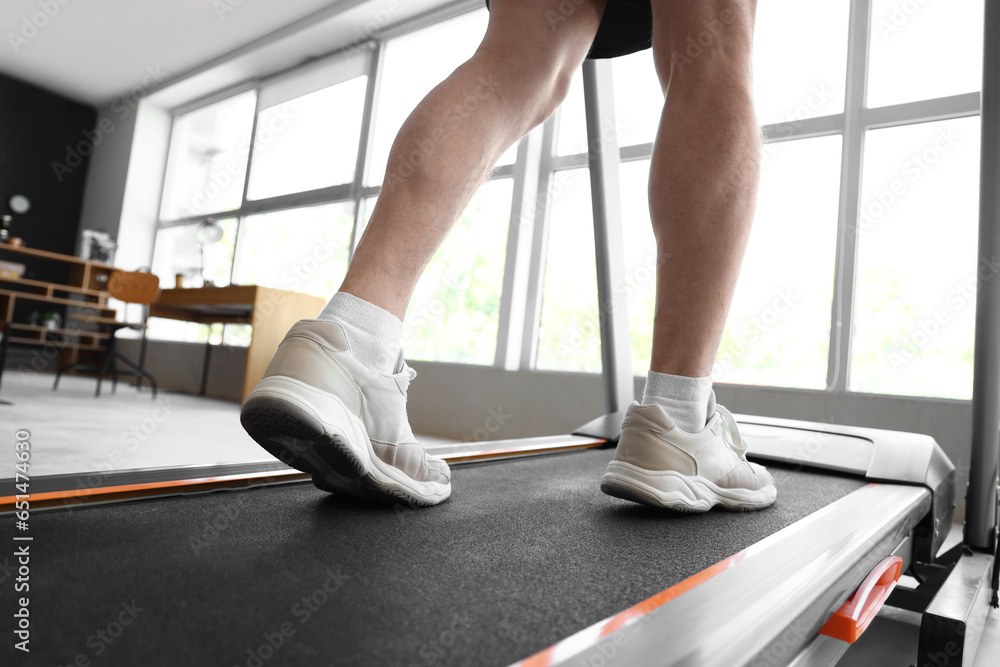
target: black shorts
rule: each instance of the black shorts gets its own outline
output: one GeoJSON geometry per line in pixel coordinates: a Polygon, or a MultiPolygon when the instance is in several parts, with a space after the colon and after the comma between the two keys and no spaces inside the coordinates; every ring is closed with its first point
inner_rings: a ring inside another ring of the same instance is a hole
{"type": "MultiPolygon", "coordinates": [[[[652,43],[652,27],[651,0],[607,0],[607,4],[596,36],[587,57],[592,59],[613,58],[650,48],[652,43]]],[[[565,6],[565,11],[555,10],[548,18],[554,30],[563,20],[571,20],[572,10],[577,6],[573,0],[564,0],[560,7],[565,6]]],[[[485,2],[489,9],[489,0],[485,2]]]]}

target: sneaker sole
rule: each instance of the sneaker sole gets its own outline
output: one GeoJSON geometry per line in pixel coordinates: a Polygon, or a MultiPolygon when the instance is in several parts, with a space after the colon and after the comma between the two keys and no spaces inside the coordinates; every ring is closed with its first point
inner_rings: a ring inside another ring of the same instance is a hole
{"type": "Polygon", "coordinates": [[[401,502],[412,507],[424,507],[438,504],[450,496],[450,485],[413,480],[400,471],[378,460],[371,448],[367,433],[361,420],[350,412],[340,399],[290,378],[272,377],[261,381],[248,397],[241,410],[241,423],[249,435],[270,454],[287,465],[312,475],[315,486],[325,491],[369,499],[401,502]]]}
{"type": "Polygon", "coordinates": [[[689,513],[704,513],[717,506],[723,509],[734,511],[753,511],[765,509],[774,503],[776,496],[776,486],[768,485],[759,490],[743,489],[722,489],[705,478],[685,475],[675,471],[649,471],[621,461],[612,461],[602,479],[600,488],[605,494],[638,503],[689,513]]]}

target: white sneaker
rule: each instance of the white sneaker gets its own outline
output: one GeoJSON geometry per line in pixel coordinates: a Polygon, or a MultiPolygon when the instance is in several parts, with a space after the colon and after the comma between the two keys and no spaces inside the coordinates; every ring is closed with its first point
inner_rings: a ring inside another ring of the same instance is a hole
{"type": "Polygon", "coordinates": [[[681,431],[660,404],[642,405],[634,402],[626,412],[622,434],[615,455],[601,481],[601,490],[606,494],[640,503],[689,512],[705,512],[716,505],[733,510],[754,510],[769,507],[777,497],[773,477],[761,466],[745,460],[746,445],[742,442],[736,421],[728,410],[721,406],[699,434],[681,431]]]}
{"type": "Polygon", "coordinates": [[[335,322],[302,319],[287,333],[261,380],[247,398],[241,410],[241,424],[259,445],[287,464],[312,475],[315,484],[324,490],[367,498],[398,500],[413,506],[430,506],[448,499],[451,491],[449,466],[443,459],[428,455],[416,441],[409,426],[406,409],[407,387],[417,374],[404,363],[401,352],[394,375],[387,375],[370,370],[355,359],[345,329],[335,322]]]}

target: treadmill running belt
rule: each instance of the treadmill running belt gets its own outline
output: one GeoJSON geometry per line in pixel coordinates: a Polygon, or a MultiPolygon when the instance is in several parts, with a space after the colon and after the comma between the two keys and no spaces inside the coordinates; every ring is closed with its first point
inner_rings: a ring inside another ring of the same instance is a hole
{"type": "MultiPolygon", "coordinates": [[[[452,499],[438,507],[416,511],[397,506],[362,504],[326,494],[309,485],[288,485],[42,513],[32,516],[30,603],[32,630],[30,664],[68,665],[84,656],[93,665],[205,665],[259,667],[267,665],[508,665],[671,586],[865,485],[865,481],[770,466],[779,488],[777,504],[763,512],[692,515],[658,511],[603,495],[597,486],[613,450],[587,451],[455,468],[452,499]]],[[[13,596],[6,595],[3,613],[11,619],[13,596]]],[[[26,664],[18,651],[13,664],[26,664]]],[[[13,654],[9,637],[3,652],[13,654]]]]}

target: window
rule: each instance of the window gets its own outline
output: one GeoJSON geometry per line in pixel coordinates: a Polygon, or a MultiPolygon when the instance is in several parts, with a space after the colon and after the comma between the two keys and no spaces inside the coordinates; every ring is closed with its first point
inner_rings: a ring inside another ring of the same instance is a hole
{"type": "Polygon", "coordinates": [[[536,364],[538,369],[589,372],[601,372],[600,331],[597,291],[593,219],[588,168],[557,171],[553,176],[548,198],[550,210],[536,364]]]}
{"type": "MultiPolygon", "coordinates": [[[[817,3],[774,0],[757,6],[753,89],[758,121],[768,126],[756,218],[713,375],[720,382],[817,390],[969,399],[977,272],[997,273],[995,266],[975,266],[979,124],[977,92],[981,73],[983,0],[957,0],[947,3],[839,0],[817,3]],[[870,21],[851,20],[851,12],[871,7],[870,21]]],[[[488,13],[479,9],[385,41],[378,73],[365,48],[305,65],[289,74],[175,117],[153,267],[167,287],[179,272],[196,285],[202,272],[215,284],[254,283],[327,297],[338,287],[376,204],[394,136],[419,100],[475,51],[486,29],[488,13]],[[203,248],[197,241],[195,226],[209,214],[222,222],[224,239],[203,248]],[[364,122],[364,102],[371,91],[378,100],[369,124],[364,122]],[[355,173],[360,149],[370,156],[363,174],[355,173]]],[[[538,165],[515,165],[516,146],[505,153],[489,181],[478,191],[419,281],[404,322],[404,345],[408,358],[511,368],[597,373],[603,367],[582,70],[573,77],[567,97],[544,133],[531,134],[525,156],[548,150],[538,165]],[[514,204],[523,221],[516,248],[507,248],[514,204]],[[537,171],[542,193],[518,180],[537,171]],[[508,254],[516,272],[503,281],[508,254]],[[537,340],[524,342],[522,333],[533,330],[537,340]],[[508,341],[498,355],[497,339],[508,341]]],[[[649,369],[657,264],[647,197],[649,165],[664,99],[649,50],[611,61],[613,86],[597,92],[614,100],[617,138],[626,158],[619,167],[632,363],[636,375],[649,369]]],[[[161,323],[150,329],[178,337],[246,344],[248,327],[215,328],[161,323]]]]}
{"type": "Polygon", "coordinates": [[[264,109],[259,114],[247,198],[255,200],[353,182],[354,178],[367,83],[367,77],[361,76],[264,109]]]}
{"type": "Polygon", "coordinates": [[[165,220],[173,220],[205,214],[237,210],[241,204],[256,97],[256,91],[248,91],[175,118],[171,138],[160,217],[165,220]]]}
{"type": "Polygon", "coordinates": [[[720,382],[820,389],[826,388],[838,218],[842,140],[837,135],[775,144],[763,166],[756,215],[739,280],[712,376],[720,382]]]}
{"type": "Polygon", "coordinates": [[[176,283],[176,276],[181,275],[185,286],[202,286],[202,277],[216,286],[229,285],[236,238],[236,220],[231,218],[217,221],[223,232],[222,239],[213,243],[201,243],[198,234],[199,224],[192,224],[162,228],[157,233],[151,271],[158,276],[162,288],[173,288],[176,283]]]}
{"type": "MultiPolygon", "coordinates": [[[[387,42],[385,49],[378,106],[375,112],[371,162],[368,169],[367,184],[379,184],[383,180],[391,146],[404,121],[420,101],[455,69],[474,54],[485,33],[489,13],[482,9],[387,42]]],[[[516,155],[516,147],[512,147],[497,161],[500,165],[513,163],[516,155]]]]}
{"type": "Polygon", "coordinates": [[[655,308],[657,254],[648,205],[648,184],[650,160],[622,163],[620,170],[622,217],[625,258],[625,286],[631,338],[631,360],[634,374],[645,375],[649,369],[652,343],[653,319],[655,308]]]}
{"type": "Polygon", "coordinates": [[[946,2],[900,2],[896,0],[872,0],[870,47],[870,65],[868,73],[867,106],[876,107],[974,92],[980,90],[982,74],[983,0],[950,0],[946,2]]]}
{"type": "Polygon", "coordinates": [[[618,132],[618,142],[620,146],[625,146],[654,142],[664,102],[664,98],[656,72],[651,50],[646,50],[612,60],[615,107],[615,121],[618,132]]]}
{"type": "Polygon", "coordinates": [[[557,114],[556,155],[562,156],[588,152],[588,145],[582,69],[574,74],[566,98],[560,106],[557,114]]]}
{"type": "Polygon", "coordinates": [[[301,292],[327,298],[335,292],[346,275],[350,236],[353,223],[353,202],[342,202],[248,216],[242,223],[239,253],[234,274],[234,282],[238,284],[255,284],[273,288],[301,292]]]}
{"type": "Polygon", "coordinates": [[[505,257],[513,184],[511,179],[499,179],[488,182],[480,188],[441,247],[434,256],[418,283],[405,317],[402,339],[407,358],[487,365],[494,363],[505,257]]]}
{"type": "MultiPolygon", "coordinates": [[[[185,287],[201,287],[204,279],[217,286],[229,285],[237,232],[237,219],[229,218],[217,221],[223,232],[222,239],[213,243],[201,243],[198,234],[199,223],[162,228],[157,232],[151,269],[153,273],[159,277],[161,288],[174,288],[179,274],[185,287]]],[[[146,333],[150,338],[196,342],[218,341],[222,328],[168,319],[150,318],[146,333]]]]}
{"type": "MultiPolygon", "coordinates": [[[[836,136],[782,143],[763,168],[756,218],[713,374],[714,380],[722,382],[822,389],[826,385],[838,207],[841,140],[836,136]],[[811,170],[800,169],[803,163],[811,164],[811,170]]],[[[646,197],[649,160],[625,163],[620,169],[625,247],[625,287],[628,295],[633,371],[643,376],[649,368],[655,303],[656,249],[646,197]]]]}
{"type": "Polygon", "coordinates": [[[976,283],[978,277],[996,275],[996,267],[976,264],[979,168],[979,119],[974,117],[869,131],[866,140],[858,234],[858,276],[849,389],[855,391],[965,399],[971,398],[976,283]]]}
{"type": "Polygon", "coordinates": [[[755,100],[759,122],[764,125],[842,113],[845,105],[845,94],[850,0],[830,0],[804,3],[796,0],[770,0],[758,3],[755,26],[753,71],[755,100]]]}

